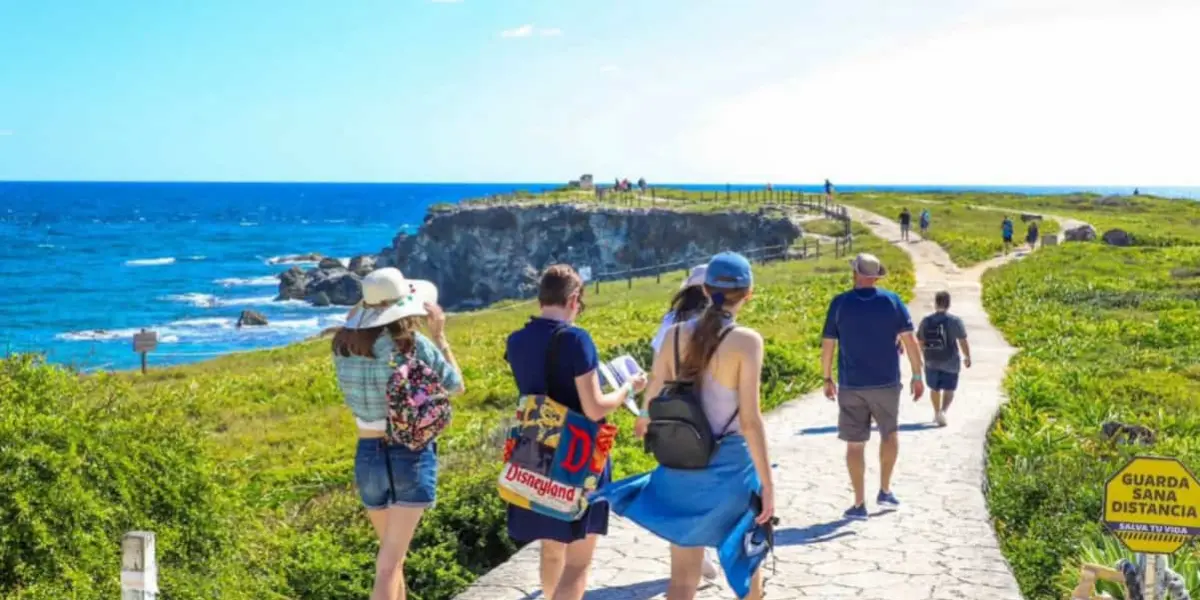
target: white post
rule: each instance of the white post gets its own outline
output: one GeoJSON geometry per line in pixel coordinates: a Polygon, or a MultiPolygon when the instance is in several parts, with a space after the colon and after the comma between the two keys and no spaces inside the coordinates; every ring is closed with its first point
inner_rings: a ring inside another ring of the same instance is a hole
{"type": "Polygon", "coordinates": [[[1148,554],[1138,553],[1137,562],[1142,574],[1142,588],[1144,600],[1163,600],[1162,592],[1165,588],[1165,575],[1167,556],[1159,554],[1148,554]]]}
{"type": "Polygon", "coordinates": [[[129,532],[122,538],[121,592],[121,600],[154,600],[158,597],[157,570],[155,551],[155,537],[153,532],[129,532]]]}

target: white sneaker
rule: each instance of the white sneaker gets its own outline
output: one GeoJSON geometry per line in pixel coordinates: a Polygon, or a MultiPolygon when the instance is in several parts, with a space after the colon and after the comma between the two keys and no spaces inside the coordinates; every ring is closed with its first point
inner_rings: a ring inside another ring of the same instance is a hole
{"type": "Polygon", "coordinates": [[[940,411],[935,415],[935,421],[939,427],[943,427],[947,425],[947,420],[944,412],[940,411]]]}
{"type": "Polygon", "coordinates": [[[717,559],[714,551],[710,548],[705,548],[704,560],[702,566],[702,574],[705,580],[715,580],[719,575],[719,571],[717,565],[717,559]]]}

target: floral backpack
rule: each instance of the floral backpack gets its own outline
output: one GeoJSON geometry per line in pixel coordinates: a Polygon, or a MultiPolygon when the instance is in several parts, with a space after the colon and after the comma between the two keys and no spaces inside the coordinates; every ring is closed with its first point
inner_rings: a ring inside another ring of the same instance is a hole
{"type": "Polygon", "coordinates": [[[451,406],[448,393],[442,383],[440,375],[429,365],[411,353],[393,358],[394,371],[387,385],[388,410],[387,425],[387,443],[404,446],[414,451],[423,450],[451,421],[451,406]]]}

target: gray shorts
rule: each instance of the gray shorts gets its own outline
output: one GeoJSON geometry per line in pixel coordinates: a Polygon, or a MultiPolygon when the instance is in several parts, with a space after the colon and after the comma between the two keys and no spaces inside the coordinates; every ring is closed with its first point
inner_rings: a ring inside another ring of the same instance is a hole
{"type": "Polygon", "coordinates": [[[898,385],[892,387],[861,389],[851,389],[839,388],[838,393],[839,416],[838,421],[838,439],[849,442],[865,442],[869,440],[872,418],[877,425],[881,436],[885,438],[898,430],[898,412],[902,387],[898,385]]]}

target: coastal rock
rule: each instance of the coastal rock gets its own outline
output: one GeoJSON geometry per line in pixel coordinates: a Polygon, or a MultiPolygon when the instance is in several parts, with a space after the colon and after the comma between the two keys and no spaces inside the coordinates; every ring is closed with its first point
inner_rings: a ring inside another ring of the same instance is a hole
{"type": "Polygon", "coordinates": [[[251,310],[243,310],[238,319],[236,325],[239,328],[245,326],[264,326],[268,324],[268,320],[266,316],[259,312],[251,310]]]}
{"type": "Polygon", "coordinates": [[[279,275],[280,282],[278,295],[276,300],[299,300],[304,298],[304,292],[306,281],[305,272],[297,266],[294,266],[279,275]]]}
{"type": "Polygon", "coordinates": [[[1095,229],[1089,223],[1075,228],[1069,229],[1063,232],[1063,241],[1094,241],[1097,237],[1095,229]]]}
{"type": "Polygon", "coordinates": [[[303,263],[320,262],[324,257],[318,253],[309,253],[307,254],[300,254],[275,257],[269,259],[267,264],[282,264],[303,263]]]}
{"type": "Polygon", "coordinates": [[[365,276],[375,269],[376,260],[374,256],[366,255],[355,256],[351,259],[348,267],[351,272],[361,277],[365,276]]]}
{"type": "Polygon", "coordinates": [[[402,232],[378,256],[376,267],[398,267],[407,277],[430,280],[439,287],[439,302],[451,310],[474,308],[505,299],[529,297],[536,291],[538,275],[545,266],[565,262],[579,269],[589,268],[594,279],[621,278],[628,270],[672,263],[689,266],[700,263],[721,250],[735,250],[757,257],[750,249],[782,245],[788,246],[803,233],[790,219],[743,212],[711,213],[689,213],[657,209],[627,209],[581,205],[560,204],[545,206],[479,206],[432,209],[415,235],[402,232]]]}
{"type": "Polygon", "coordinates": [[[1105,244],[1114,246],[1125,247],[1132,246],[1134,241],[1131,234],[1121,229],[1110,229],[1102,234],[1102,239],[1105,244]]]}
{"type": "Polygon", "coordinates": [[[347,267],[338,259],[330,257],[327,257],[320,260],[317,268],[325,270],[332,269],[344,269],[347,267]]]}
{"type": "Polygon", "coordinates": [[[361,285],[361,278],[344,267],[338,262],[336,266],[331,264],[326,268],[318,267],[304,271],[294,266],[280,275],[279,293],[275,300],[303,300],[318,306],[341,305],[348,306],[356,303],[362,298],[361,285]]]}
{"type": "Polygon", "coordinates": [[[1042,215],[1026,213],[1022,213],[1020,216],[1022,222],[1037,221],[1042,221],[1043,217],[1042,215]]]}

